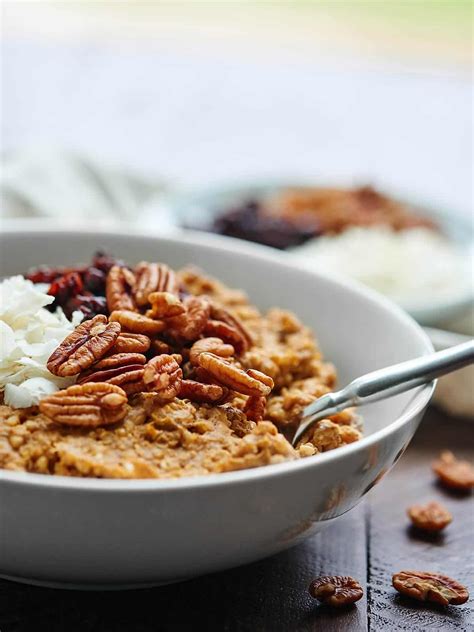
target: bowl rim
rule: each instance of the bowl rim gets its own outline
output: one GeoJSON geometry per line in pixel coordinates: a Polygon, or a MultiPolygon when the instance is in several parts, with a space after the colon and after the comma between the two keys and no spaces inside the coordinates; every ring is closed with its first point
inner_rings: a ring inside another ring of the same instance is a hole
{"type": "MultiPolygon", "coordinates": [[[[414,394],[405,411],[389,424],[358,441],[328,452],[297,460],[235,471],[167,479],[115,479],[79,478],[56,475],[49,475],[0,469],[0,484],[6,482],[44,488],[57,488],[93,492],[151,492],[184,491],[191,489],[246,483],[251,481],[282,476],[297,471],[324,465],[374,445],[391,435],[425,409],[433,394],[436,382],[432,382],[413,390],[414,394]]],[[[413,330],[424,344],[426,354],[435,351],[428,336],[414,319],[400,307],[389,299],[362,284],[342,276],[310,270],[294,261],[286,260],[283,254],[268,247],[228,237],[188,230],[180,230],[173,234],[159,235],[152,231],[147,233],[130,224],[94,227],[90,225],[65,223],[50,222],[43,220],[16,220],[4,223],[0,233],[0,239],[10,236],[60,235],[72,237],[80,233],[90,236],[104,235],[114,237],[128,236],[134,239],[155,239],[177,245],[182,243],[219,251],[236,250],[251,257],[292,268],[342,287],[347,291],[361,295],[370,302],[390,312],[399,319],[400,323],[413,330]]]]}

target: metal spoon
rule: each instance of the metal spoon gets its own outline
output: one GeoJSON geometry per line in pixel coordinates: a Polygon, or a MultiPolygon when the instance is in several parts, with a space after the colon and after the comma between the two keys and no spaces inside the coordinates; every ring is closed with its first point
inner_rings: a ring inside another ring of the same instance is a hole
{"type": "Polygon", "coordinates": [[[385,399],[430,382],[436,378],[474,363],[474,339],[442,351],[394,365],[367,374],[356,379],[340,391],[324,395],[304,409],[303,416],[292,441],[294,447],[307,430],[318,421],[351,406],[356,406],[385,399]]]}

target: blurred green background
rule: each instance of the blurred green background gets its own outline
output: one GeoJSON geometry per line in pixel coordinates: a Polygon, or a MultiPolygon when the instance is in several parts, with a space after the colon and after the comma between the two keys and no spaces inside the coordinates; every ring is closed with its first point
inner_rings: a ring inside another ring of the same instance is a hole
{"type": "Polygon", "coordinates": [[[182,40],[185,46],[200,44],[205,40],[207,45],[225,40],[225,47],[269,45],[292,48],[293,53],[351,52],[363,56],[392,59],[423,59],[434,63],[453,64],[468,68],[472,59],[472,2],[453,0],[396,1],[368,0],[337,1],[297,0],[286,2],[244,0],[239,2],[223,0],[212,2],[191,1],[159,2],[97,0],[93,2],[70,1],[56,2],[14,2],[6,0],[2,4],[4,22],[3,33],[34,32],[52,36],[68,37],[72,34],[106,37],[173,39],[182,40]]]}

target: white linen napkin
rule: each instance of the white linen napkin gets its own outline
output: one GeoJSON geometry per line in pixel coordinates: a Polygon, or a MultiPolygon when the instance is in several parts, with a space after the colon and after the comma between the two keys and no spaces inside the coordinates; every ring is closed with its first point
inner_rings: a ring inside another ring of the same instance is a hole
{"type": "Polygon", "coordinates": [[[135,219],[147,201],[165,189],[163,183],[119,169],[99,164],[94,160],[69,152],[57,150],[41,150],[37,149],[8,153],[2,159],[0,218],[45,217],[80,221],[94,219],[131,220],[135,219]]]}

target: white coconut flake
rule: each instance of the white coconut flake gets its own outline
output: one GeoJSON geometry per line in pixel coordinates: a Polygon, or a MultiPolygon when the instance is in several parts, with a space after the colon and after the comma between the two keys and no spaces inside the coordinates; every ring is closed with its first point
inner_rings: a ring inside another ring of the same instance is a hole
{"type": "Polygon", "coordinates": [[[16,408],[23,408],[35,405],[43,397],[51,394],[57,391],[58,387],[52,380],[39,377],[27,379],[18,386],[14,384],[6,384],[4,398],[6,404],[16,408]]]}
{"type": "Polygon", "coordinates": [[[314,239],[299,247],[292,249],[292,253],[303,263],[314,269],[339,273],[353,278],[381,292],[405,306],[425,305],[428,301],[457,298],[468,291],[472,283],[471,270],[472,263],[463,251],[445,237],[432,230],[425,228],[414,228],[396,232],[385,227],[375,227],[367,228],[353,227],[338,235],[321,237],[314,239]]]}
{"type": "Polygon", "coordinates": [[[42,397],[74,383],[75,378],[60,378],[51,374],[46,367],[47,360],[51,354],[82,320],[83,316],[81,312],[75,312],[70,322],[59,307],[54,313],[44,308],[53,302],[53,297],[47,294],[47,287],[42,284],[38,286],[20,276],[4,279],[0,284],[0,391],[4,391],[5,403],[16,408],[22,408],[36,405],[42,397]]]}

